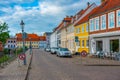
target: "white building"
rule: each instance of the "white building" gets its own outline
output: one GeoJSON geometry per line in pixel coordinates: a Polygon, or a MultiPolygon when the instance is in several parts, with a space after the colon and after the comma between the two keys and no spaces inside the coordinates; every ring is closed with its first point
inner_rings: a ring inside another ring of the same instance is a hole
{"type": "Polygon", "coordinates": [[[57,31],[55,31],[51,34],[50,39],[50,47],[58,47],[57,44],[57,31]]]}
{"type": "Polygon", "coordinates": [[[7,39],[5,46],[5,48],[9,49],[13,49],[17,48],[17,46],[16,39],[14,38],[11,38],[7,39]]]}

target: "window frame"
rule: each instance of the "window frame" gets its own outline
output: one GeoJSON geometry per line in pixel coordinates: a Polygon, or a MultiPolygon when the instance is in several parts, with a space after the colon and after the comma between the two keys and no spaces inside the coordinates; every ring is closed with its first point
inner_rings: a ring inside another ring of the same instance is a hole
{"type": "Polygon", "coordinates": [[[100,28],[99,19],[100,21],[99,17],[96,17],[95,20],[95,25],[94,25],[95,27],[95,31],[99,30],[100,28]],[[96,23],[98,19],[98,24],[96,24],[96,23]],[[97,28],[98,25],[98,29],[97,28]]]}
{"type": "Polygon", "coordinates": [[[114,28],[115,28],[115,16],[115,12],[114,11],[109,13],[108,14],[108,27],[109,29],[114,28]],[[113,21],[114,25],[112,26],[110,26],[111,22],[111,20],[113,20],[114,22],[113,21]],[[113,15],[113,19],[112,19],[111,19],[111,15],[113,15]]]}
{"type": "Polygon", "coordinates": [[[116,11],[116,23],[117,27],[120,27],[120,23],[119,25],[120,20],[120,16],[118,16],[118,11],[120,14],[120,9],[116,11]]]}
{"type": "Polygon", "coordinates": [[[101,30],[105,30],[106,29],[106,14],[105,14],[100,17],[101,23],[100,21],[101,25],[100,28],[101,30]],[[104,19],[105,22],[103,22],[103,20],[104,18],[105,20],[104,19]],[[103,25],[105,25],[104,27],[103,29],[103,25]]]}

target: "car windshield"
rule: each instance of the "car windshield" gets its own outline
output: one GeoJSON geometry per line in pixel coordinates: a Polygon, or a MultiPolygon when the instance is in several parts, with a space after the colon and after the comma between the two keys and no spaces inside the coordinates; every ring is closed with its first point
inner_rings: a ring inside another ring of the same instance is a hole
{"type": "Polygon", "coordinates": [[[69,51],[68,48],[60,48],[60,51],[69,51]]]}

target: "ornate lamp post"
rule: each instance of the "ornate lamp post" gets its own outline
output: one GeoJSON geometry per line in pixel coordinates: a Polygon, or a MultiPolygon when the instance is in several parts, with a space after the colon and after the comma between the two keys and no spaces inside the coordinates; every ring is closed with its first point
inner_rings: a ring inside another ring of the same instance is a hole
{"type": "Polygon", "coordinates": [[[30,56],[32,53],[32,48],[31,37],[30,39],[30,48],[29,46],[30,50],[30,56]]]}
{"type": "MultiPolygon", "coordinates": [[[[20,23],[22,31],[22,35],[23,47],[23,53],[25,56],[25,35],[24,28],[25,22],[24,24],[23,20],[21,20],[21,23],[20,23]]],[[[26,56],[24,60],[24,65],[26,65],[26,56]]]]}

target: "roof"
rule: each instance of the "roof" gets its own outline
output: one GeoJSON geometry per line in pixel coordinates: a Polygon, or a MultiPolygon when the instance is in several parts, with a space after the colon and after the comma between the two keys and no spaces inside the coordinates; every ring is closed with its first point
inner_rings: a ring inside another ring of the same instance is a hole
{"type": "Polygon", "coordinates": [[[120,8],[120,0],[105,0],[105,1],[101,3],[101,5],[97,7],[97,9],[91,16],[91,17],[99,14],[104,13],[111,10],[116,8],[120,8]]]}
{"type": "Polygon", "coordinates": [[[79,15],[78,16],[78,20],[74,21],[74,25],[75,25],[81,21],[81,19],[85,18],[86,14],[88,17],[88,15],[91,11],[92,10],[97,6],[95,5],[97,4],[93,3],[90,5],[86,7],[88,8],[84,8],[86,9],[80,11],[79,14],[78,13],[75,15],[79,15]]]}
{"type": "Polygon", "coordinates": [[[40,41],[46,41],[46,37],[44,36],[39,36],[40,41]]]}
{"type": "MultiPolygon", "coordinates": [[[[39,35],[32,33],[34,34],[27,34],[27,39],[26,37],[25,41],[40,41],[40,36],[37,36],[39,35]]],[[[19,33],[15,35],[17,36],[16,37],[17,41],[22,41],[22,35],[23,34],[19,33]]]]}
{"type": "Polygon", "coordinates": [[[58,26],[58,27],[55,28],[54,31],[60,29],[64,27],[64,22],[66,22],[66,26],[70,24],[73,17],[71,16],[72,17],[66,16],[61,22],[58,26]]]}
{"type": "Polygon", "coordinates": [[[79,21],[74,25],[76,26],[83,23],[88,21],[91,14],[92,15],[97,9],[96,8],[98,7],[95,8],[89,13],[85,16],[79,21]]]}

